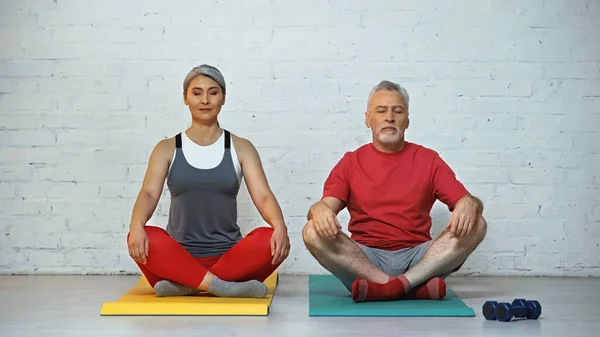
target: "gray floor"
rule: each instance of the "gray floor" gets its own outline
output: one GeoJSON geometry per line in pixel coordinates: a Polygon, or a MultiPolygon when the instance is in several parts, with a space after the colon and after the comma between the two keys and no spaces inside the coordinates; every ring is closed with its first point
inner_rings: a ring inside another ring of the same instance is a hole
{"type": "Polygon", "coordinates": [[[600,336],[600,279],[501,278],[485,278],[451,277],[448,282],[467,304],[475,309],[477,317],[471,318],[391,318],[381,317],[369,318],[343,317],[339,318],[307,317],[308,307],[307,277],[282,275],[269,317],[100,317],[99,312],[102,301],[114,301],[138,281],[138,276],[0,276],[0,337],[23,336],[178,336],[312,336],[364,336],[368,334],[402,336],[500,336],[506,334],[510,336],[600,336]],[[537,321],[519,321],[507,323],[486,321],[481,315],[481,306],[486,299],[509,301],[517,297],[540,300],[543,308],[543,316],[537,321]]]}

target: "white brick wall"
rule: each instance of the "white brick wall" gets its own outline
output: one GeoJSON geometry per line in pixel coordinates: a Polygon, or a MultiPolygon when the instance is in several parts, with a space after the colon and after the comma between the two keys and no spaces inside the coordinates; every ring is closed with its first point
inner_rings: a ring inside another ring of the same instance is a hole
{"type": "MultiPolygon", "coordinates": [[[[489,228],[488,237],[459,273],[487,275],[539,275],[600,276],[600,155],[599,150],[600,104],[600,0],[468,1],[311,1],[255,0],[228,2],[178,0],[165,2],[104,0],[2,1],[0,11],[0,273],[109,273],[138,272],[127,254],[125,239],[131,210],[142,179],[148,155],[156,142],[188,127],[189,114],[181,100],[181,81],[190,67],[202,63],[216,64],[224,73],[229,85],[228,101],[220,118],[221,125],[254,142],[261,154],[267,175],[284,211],[293,242],[293,251],[281,270],[292,274],[324,271],[304,249],[300,234],[307,208],[319,198],[325,176],[342,154],[370,140],[362,121],[368,90],[382,78],[402,82],[412,95],[410,140],[438,150],[468,187],[485,202],[489,228]]],[[[245,231],[263,223],[243,187],[240,196],[240,223],[245,231]]],[[[433,210],[434,234],[440,233],[449,215],[438,203],[433,210]]],[[[152,222],[164,226],[169,205],[166,191],[152,222]]]]}

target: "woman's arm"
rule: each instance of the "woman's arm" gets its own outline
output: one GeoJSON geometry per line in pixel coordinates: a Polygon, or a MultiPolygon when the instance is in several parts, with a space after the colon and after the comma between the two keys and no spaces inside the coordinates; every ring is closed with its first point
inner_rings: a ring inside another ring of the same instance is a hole
{"type": "Polygon", "coordinates": [[[270,188],[258,153],[252,143],[245,139],[232,135],[233,142],[236,149],[246,184],[252,200],[262,217],[274,230],[270,241],[272,260],[272,264],[278,264],[284,261],[289,254],[290,244],[286,226],[281,209],[275,197],[270,188]]]}
{"type": "Polygon", "coordinates": [[[174,138],[161,140],[152,151],[142,185],[133,208],[130,226],[130,230],[135,229],[143,228],[154,212],[160,199],[163,189],[164,184],[173,155],[174,147],[174,138]]]}
{"type": "Polygon", "coordinates": [[[282,211],[268,183],[259,154],[253,144],[249,140],[232,135],[232,139],[239,159],[243,174],[251,199],[264,220],[273,228],[287,231],[282,211]]]}

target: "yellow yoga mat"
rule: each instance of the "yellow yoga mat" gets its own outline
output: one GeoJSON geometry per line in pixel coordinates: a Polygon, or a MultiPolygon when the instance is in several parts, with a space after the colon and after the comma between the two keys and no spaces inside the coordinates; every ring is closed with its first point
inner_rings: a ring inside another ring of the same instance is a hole
{"type": "Polygon", "coordinates": [[[275,271],[264,282],[268,288],[268,295],[264,298],[227,298],[217,297],[207,293],[202,293],[192,296],[156,297],[152,288],[143,275],[135,286],[115,302],[104,302],[101,309],[101,316],[118,315],[195,315],[229,316],[233,315],[254,316],[264,316],[268,315],[270,307],[278,281],[278,275],[275,271]]]}

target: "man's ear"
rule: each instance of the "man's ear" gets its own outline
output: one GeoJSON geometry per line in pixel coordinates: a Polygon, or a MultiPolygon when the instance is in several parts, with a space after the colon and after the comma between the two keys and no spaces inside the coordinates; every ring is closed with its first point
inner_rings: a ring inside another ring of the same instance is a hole
{"type": "Polygon", "coordinates": [[[370,116],[368,109],[367,111],[366,109],[365,114],[365,124],[367,128],[370,128],[369,118],[370,116]]]}
{"type": "Polygon", "coordinates": [[[186,93],[184,91],[183,96],[184,103],[187,107],[188,103],[186,97],[186,93]]]}

